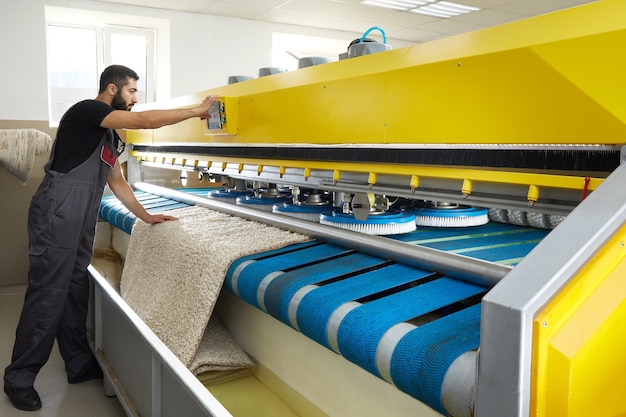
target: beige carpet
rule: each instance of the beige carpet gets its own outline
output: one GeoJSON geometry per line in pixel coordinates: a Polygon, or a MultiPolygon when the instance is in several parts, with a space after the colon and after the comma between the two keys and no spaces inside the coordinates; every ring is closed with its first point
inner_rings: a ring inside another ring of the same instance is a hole
{"type": "Polygon", "coordinates": [[[256,371],[257,366],[241,347],[237,343],[223,325],[217,316],[213,315],[210,319],[189,370],[206,386],[214,385],[252,374],[256,371]]]}
{"type": "MultiPolygon", "coordinates": [[[[308,237],[199,207],[191,207],[167,212],[180,220],[153,225],[149,225],[137,220],[132,232],[120,286],[122,297],[188,368],[204,371],[202,360],[194,361],[228,269],[231,262],[243,256],[277,248],[294,243],[306,241],[308,237]]],[[[226,346],[217,344],[214,350],[226,346]]],[[[207,337],[211,341],[210,328],[207,337]]]]}
{"type": "MultiPolygon", "coordinates": [[[[212,315],[206,328],[189,370],[206,386],[212,386],[238,378],[256,373],[257,366],[254,362],[237,343],[220,321],[217,316],[212,315]]],[[[123,263],[120,256],[113,249],[95,249],[93,255],[91,263],[106,281],[119,293],[120,283],[123,267],[123,263]]]]}
{"type": "Polygon", "coordinates": [[[52,143],[51,137],[46,133],[33,129],[0,129],[0,165],[2,165],[13,175],[19,179],[21,183],[25,184],[30,176],[33,168],[35,156],[50,151],[52,143]]]}

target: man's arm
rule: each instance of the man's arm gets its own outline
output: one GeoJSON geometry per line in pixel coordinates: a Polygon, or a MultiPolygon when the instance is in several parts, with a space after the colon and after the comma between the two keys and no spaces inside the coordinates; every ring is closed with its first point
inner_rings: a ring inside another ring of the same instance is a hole
{"type": "Polygon", "coordinates": [[[157,110],[153,110],[132,112],[125,110],[115,110],[108,114],[102,121],[100,126],[105,128],[122,129],[153,129],[168,125],[174,124],[193,117],[199,117],[205,115],[213,103],[217,100],[218,96],[207,96],[201,104],[195,107],[183,109],[157,110]]]}
{"type": "Polygon", "coordinates": [[[131,187],[125,179],[118,161],[108,175],[107,182],[111,190],[114,194],[124,205],[127,208],[140,219],[145,222],[151,224],[164,222],[168,220],[177,220],[175,217],[161,214],[149,214],[137,199],[131,187]]]}

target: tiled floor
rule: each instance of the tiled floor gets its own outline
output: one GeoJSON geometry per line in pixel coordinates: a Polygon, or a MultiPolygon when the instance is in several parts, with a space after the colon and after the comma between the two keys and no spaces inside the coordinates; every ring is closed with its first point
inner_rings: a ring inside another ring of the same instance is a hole
{"type": "MultiPolygon", "coordinates": [[[[63,363],[56,344],[49,361],[42,369],[35,383],[35,387],[40,394],[43,404],[42,409],[34,412],[28,412],[20,411],[14,408],[4,393],[0,391],[0,417],[22,417],[26,416],[45,417],[126,417],[125,412],[115,397],[104,397],[102,380],[94,380],[74,385],[67,384],[63,363]]],[[[0,375],[3,373],[10,360],[14,339],[15,329],[21,309],[25,290],[25,286],[12,287],[0,287],[0,375]]]]}

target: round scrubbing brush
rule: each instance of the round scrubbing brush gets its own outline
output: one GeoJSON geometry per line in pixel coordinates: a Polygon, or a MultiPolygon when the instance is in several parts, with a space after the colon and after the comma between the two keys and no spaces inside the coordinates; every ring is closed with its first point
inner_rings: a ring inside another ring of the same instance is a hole
{"type": "Polygon", "coordinates": [[[416,230],[415,215],[404,211],[391,210],[381,213],[369,215],[366,220],[357,220],[352,213],[343,213],[341,209],[337,209],[330,212],[321,213],[319,222],[323,224],[359,232],[372,235],[388,235],[408,233],[416,230]]]}
{"type": "Polygon", "coordinates": [[[332,209],[331,205],[328,201],[324,201],[319,193],[315,193],[309,194],[303,202],[298,201],[299,190],[294,189],[294,193],[293,197],[294,203],[288,202],[274,204],[272,211],[276,213],[315,222],[319,221],[320,213],[328,211],[332,209]]]}
{"type": "Polygon", "coordinates": [[[275,213],[281,214],[310,221],[317,222],[319,221],[320,214],[329,210],[331,204],[319,205],[296,204],[288,202],[278,204],[274,204],[272,210],[275,213]]]}
{"type": "Polygon", "coordinates": [[[212,198],[221,199],[219,200],[235,203],[238,197],[242,197],[247,195],[251,195],[251,191],[224,190],[214,190],[207,193],[207,197],[212,198]]]}
{"type": "Polygon", "coordinates": [[[453,227],[464,227],[484,225],[489,221],[488,209],[466,206],[440,204],[429,207],[425,207],[411,211],[415,214],[417,226],[438,227],[450,228],[453,227]]]}
{"type": "Polygon", "coordinates": [[[279,203],[288,201],[288,197],[268,197],[249,195],[238,197],[236,199],[236,204],[245,205],[253,208],[271,212],[273,205],[279,203]]]}

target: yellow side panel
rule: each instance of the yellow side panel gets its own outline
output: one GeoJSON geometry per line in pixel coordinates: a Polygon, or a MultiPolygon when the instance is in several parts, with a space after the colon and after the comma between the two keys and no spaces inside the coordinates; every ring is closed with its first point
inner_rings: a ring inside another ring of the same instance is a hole
{"type": "Polygon", "coordinates": [[[385,126],[387,110],[387,81],[385,75],[373,75],[364,77],[344,79],[318,84],[313,84],[241,97],[239,111],[239,139],[249,142],[334,143],[344,143],[373,142],[374,137],[379,142],[385,142],[385,126]]]}
{"type": "Polygon", "coordinates": [[[583,269],[536,318],[534,324],[531,409],[531,415],[538,417],[617,417],[626,415],[626,402],[624,398],[624,378],[626,374],[626,339],[625,335],[626,317],[626,229],[621,229],[583,269]]]}
{"type": "Polygon", "coordinates": [[[126,138],[129,143],[144,145],[149,145],[153,143],[154,130],[131,130],[127,131],[126,138]]]}

